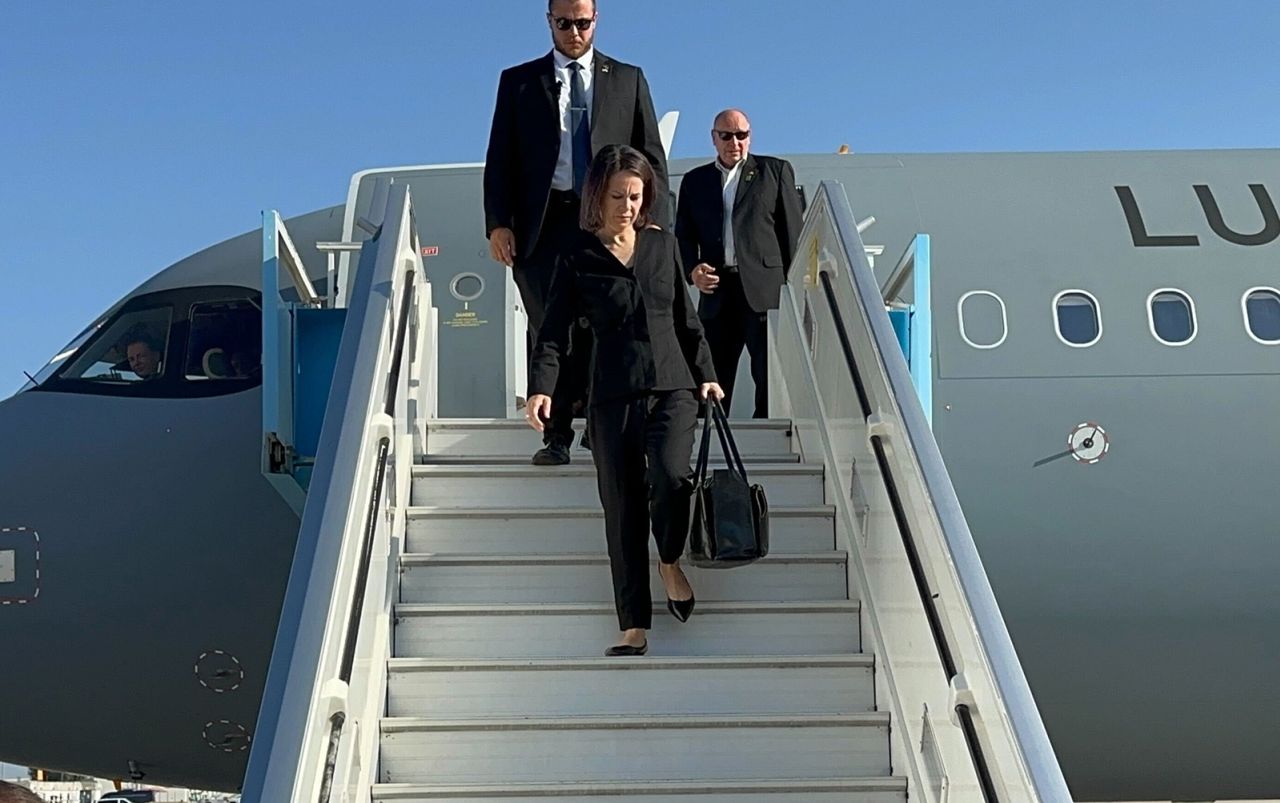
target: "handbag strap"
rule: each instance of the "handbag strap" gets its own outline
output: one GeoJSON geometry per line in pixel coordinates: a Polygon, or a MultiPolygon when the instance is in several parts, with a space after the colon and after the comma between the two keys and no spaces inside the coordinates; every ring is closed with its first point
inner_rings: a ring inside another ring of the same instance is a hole
{"type": "MultiPolygon", "coordinates": [[[[748,482],[746,470],[731,432],[727,417],[718,401],[711,401],[711,411],[715,418],[716,429],[730,470],[735,469],[744,482],[748,482]]],[[[704,438],[704,452],[705,450],[705,436],[704,438]]]]}
{"type": "Polygon", "coordinates": [[[695,473],[695,482],[701,484],[706,478],[709,457],[710,431],[713,415],[710,401],[705,401],[702,406],[702,412],[704,421],[695,473]]]}

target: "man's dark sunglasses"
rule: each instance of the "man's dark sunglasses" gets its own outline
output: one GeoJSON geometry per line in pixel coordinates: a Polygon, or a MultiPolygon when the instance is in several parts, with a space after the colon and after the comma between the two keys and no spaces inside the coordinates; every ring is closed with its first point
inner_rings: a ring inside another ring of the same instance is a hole
{"type": "Polygon", "coordinates": [[[750,131],[730,131],[716,130],[715,133],[721,141],[726,142],[736,138],[739,141],[746,141],[750,136],[750,131]]]}
{"type": "Polygon", "coordinates": [[[572,27],[576,27],[578,31],[583,32],[589,29],[594,23],[594,18],[583,18],[573,19],[561,17],[553,17],[552,19],[557,29],[561,31],[567,31],[572,27]]]}

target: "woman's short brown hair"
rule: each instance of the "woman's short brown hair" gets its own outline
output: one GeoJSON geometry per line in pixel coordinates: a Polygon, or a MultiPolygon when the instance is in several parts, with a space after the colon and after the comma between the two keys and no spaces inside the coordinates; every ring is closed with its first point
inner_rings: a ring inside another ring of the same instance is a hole
{"type": "Polygon", "coordinates": [[[591,163],[585,181],[580,212],[580,226],[585,230],[594,232],[603,227],[603,206],[607,187],[614,176],[621,172],[629,172],[640,178],[644,186],[640,210],[632,226],[638,230],[646,227],[649,223],[649,214],[654,198],[654,173],[647,159],[637,149],[624,145],[609,145],[600,150],[591,163]]]}

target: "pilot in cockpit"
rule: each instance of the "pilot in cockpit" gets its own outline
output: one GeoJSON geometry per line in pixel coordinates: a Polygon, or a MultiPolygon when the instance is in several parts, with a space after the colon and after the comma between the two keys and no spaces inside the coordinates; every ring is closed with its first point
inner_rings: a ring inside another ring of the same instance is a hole
{"type": "Polygon", "coordinates": [[[159,376],[161,370],[162,354],[153,339],[146,335],[139,335],[131,339],[126,345],[126,355],[130,369],[142,380],[149,380],[159,376]]]}

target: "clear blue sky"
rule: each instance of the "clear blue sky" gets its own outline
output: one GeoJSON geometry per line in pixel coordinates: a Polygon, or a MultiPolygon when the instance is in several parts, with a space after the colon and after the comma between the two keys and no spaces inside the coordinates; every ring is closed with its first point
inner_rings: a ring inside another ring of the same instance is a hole
{"type": "MultiPolygon", "coordinates": [[[[260,209],[276,207],[287,216],[342,202],[350,173],[369,166],[482,160],[499,70],[549,49],[541,0],[373,0],[369,3],[46,0],[5,15],[0,43],[0,219],[5,223],[0,271],[0,396],[9,393],[108,305],[162,267],[205,246],[258,226],[260,209]]],[[[1280,1],[1080,0],[1070,3],[819,0],[783,3],[776,0],[600,0],[599,48],[645,68],[659,113],[678,108],[683,114],[673,156],[706,155],[708,121],[721,106],[740,105],[752,116],[757,151],[777,153],[830,152],[843,142],[859,152],[1273,147],[1280,143],[1275,57],[1280,50],[1280,1]]]]}

